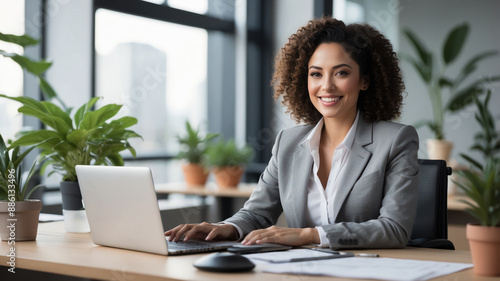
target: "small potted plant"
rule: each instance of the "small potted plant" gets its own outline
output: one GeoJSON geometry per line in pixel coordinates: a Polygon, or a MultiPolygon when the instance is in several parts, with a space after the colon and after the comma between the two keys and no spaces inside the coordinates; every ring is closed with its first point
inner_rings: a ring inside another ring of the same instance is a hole
{"type": "Polygon", "coordinates": [[[33,150],[33,146],[22,153],[19,146],[8,146],[0,134],[0,236],[2,241],[9,241],[9,245],[13,245],[17,241],[35,240],[37,233],[39,214],[42,207],[41,201],[37,199],[31,200],[29,198],[33,191],[42,186],[38,185],[29,190],[28,185],[37,168],[38,159],[34,161],[25,178],[23,175],[21,166],[23,161],[29,152],[33,150]]]}
{"type": "Polygon", "coordinates": [[[457,66],[455,62],[459,56],[466,41],[469,30],[469,25],[465,23],[456,26],[448,33],[442,46],[442,60],[439,59],[439,54],[432,54],[419,38],[410,29],[405,29],[403,33],[406,37],[411,45],[415,50],[415,56],[411,57],[404,54],[401,56],[405,59],[413,66],[426,86],[432,107],[433,119],[420,121],[415,127],[427,126],[434,134],[434,139],[428,139],[426,144],[429,158],[434,159],[442,159],[448,162],[449,156],[453,147],[453,143],[445,138],[445,118],[448,113],[457,112],[472,104],[472,98],[485,93],[484,86],[486,84],[500,80],[500,76],[486,76],[470,81],[468,85],[463,86],[464,81],[469,81],[468,77],[473,77],[472,73],[476,70],[480,62],[493,56],[497,55],[498,51],[488,51],[479,53],[472,57],[461,67],[457,66]],[[452,68],[458,69],[456,77],[451,76],[446,71],[452,68]]]}
{"type": "Polygon", "coordinates": [[[216,182],[220,188],[233,188],[237,186],[244,171],[243,166],[249,162],[253,155],[253,149],[247,145],[240,147],[239,148],[234,140],[225,141],[221,140],[219,142],[213,143],[209,146],[206,153],[207,157],[207,164],[211,167],[215,177],[216,182]]]}
{"type": "Polygon", "coordinates": [[[476,137],[476,143],[471,150],[477,150],[482,153],[485,161],[484,165],[467,155],[461,154],[474,168],[470,170],[462,170],[457,172],[463,178],[455,183],[464,191],[469,200],[463,200],[468,206],[467,211],[479,221],[476,224],[470,223],[466,225],[466,234],[470,246],[474,267],[474,272],[479,275],[494,276],[500,276],[500,158],[497,156],[500,151],[500,142],[499,133],[495,131],[495,123],[493,118],[487,108],[490,95],[489,92],[483,105],[476,98],[475,101],[479,111],[476,115],[476,120],[480,123],[483,130],[476,137]]]}
{"type": "Polygon", "coordinates": [[[204,136],[201,135],[199,127],[195,130],[190,123],[186,120],[186,135],[177,137],[178,141],[181,146],[181,150],[176,158],[188,161],[182,167],[186,183],[189,187],[204,186],[207,180],[209,172],[204,162],[204,155],[210,141],[214,138],[218,136],[218,134],[208,133],[204,136]]]}

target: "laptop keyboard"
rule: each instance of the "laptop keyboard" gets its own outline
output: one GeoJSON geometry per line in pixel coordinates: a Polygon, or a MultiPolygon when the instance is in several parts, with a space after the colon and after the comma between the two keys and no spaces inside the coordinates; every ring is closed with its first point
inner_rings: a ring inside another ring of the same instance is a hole
{"type": "Polygon", "coordinates": [[[191,253],[202,252],[222,250],[229,248],[227,245],[223,245],[203,242],[189,241],[183,241],[175,242],[167,240],[169,253],[191,253]]]}

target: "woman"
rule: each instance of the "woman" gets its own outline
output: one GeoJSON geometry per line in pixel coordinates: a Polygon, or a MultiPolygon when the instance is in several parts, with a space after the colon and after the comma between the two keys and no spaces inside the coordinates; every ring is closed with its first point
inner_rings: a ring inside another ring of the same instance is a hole
{"type": "Polygon", "coordinates": [[[256,190],[238,213],[221,223],[215,224],[202,223],[181,225],[165,233],[172,241],[195,239],[243,239],[242,244],[276,243],[295,246],[313,244],[337,249],[344,248],[393,248],[404,247],[410,237],[415,214],[418,183],[418,135],[413,127],[389,122],[399,116],[404,88],[396,55],[389,41],[377,31],[368,25],[347,25],[331,17],[311,21],[291,36],[276,60],[273,81],[276,98],[283,97],[283,103],[296,121],[306,123],[281,131],[277,136],[269,164],[261,176],[256,190]],[[286,215],[288,228],[273,226],[282,212],[286,215]]]}

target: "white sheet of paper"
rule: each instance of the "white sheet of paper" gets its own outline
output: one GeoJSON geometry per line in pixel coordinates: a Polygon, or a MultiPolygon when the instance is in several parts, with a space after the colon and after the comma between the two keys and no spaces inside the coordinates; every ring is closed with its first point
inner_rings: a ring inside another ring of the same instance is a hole
{"type": "Polygon", "coordinates": [[[264,272],[275,273],[301,274],[306,275],[320,275],[336,277],[368,279],[373,279],[405,281],[426,280],[449,274],[473,267],[473,264],[444,262],[428,261],[406,259],[384,258],[369,258],[355,257],[336,259],[321,260],[287,263],[264,263],[262,259],[274,259],[283,258],[283,255],[303,256],[305,252],[293,252],[297,250],[290,250],[285,252],[265,253],[246,255],[258,264],[259,264],[264,272]],[[259,259],[252,259],[252,255],[258,255],[259,259]]]}

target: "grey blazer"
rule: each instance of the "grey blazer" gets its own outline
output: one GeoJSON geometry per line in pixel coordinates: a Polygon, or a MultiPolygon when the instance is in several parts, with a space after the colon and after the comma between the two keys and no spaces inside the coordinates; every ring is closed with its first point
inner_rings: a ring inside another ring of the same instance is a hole
{"type": "MultiPolygon", "coordinates": [[[[335,223],[321,226],[326,231],[331,248],[396,248],[405,246],[410,237],[416,212],[418,180],[418,135],[413,127],[385,121],[370,123],[360,116],[352,150],[344,168],[346,175],[342,176],[334,203],[334,211],[335,223]]],[[[308,180],[312,172],[313,160],[306,146],[301,143],[314,127],[310,125],[300,125],[281,131],[278,135],[272,151],[272,156],[267,167],[261,176],[256,189],[242,209],[226,221],[238,225],[242,230],[244,236],[253,230],[273,226],[283,211],[285,215],[288,226],[293,228],[316,227],[306,224],[307,194],[308,180]]]]}

